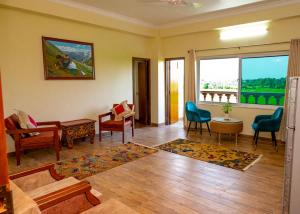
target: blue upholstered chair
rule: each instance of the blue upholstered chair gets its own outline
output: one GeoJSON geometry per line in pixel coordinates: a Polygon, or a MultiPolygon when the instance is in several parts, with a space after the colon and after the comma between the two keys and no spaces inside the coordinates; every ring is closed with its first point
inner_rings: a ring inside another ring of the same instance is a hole
{"type": "Polygon", "coordinates": [[[255,149],[257,146],[257,144],[260,132],[270,132],[272,137],[272,143],[274,147],[275,145],[276,151],[278,151],[276,137],[275,132],[277,132],[279,131],[282,118],[283,114],[283,109],[284,108],[281,107],[277,108],[273,114],[273,115],[257,115],[252,125],[252,129],[253,128],[255,132],[253,140],[254,143],[255,141],[255,149]]]}
{"type": "Polygon", "coordinates": [[[200,123],[200,132],[202,136],[202,123],[206,123],[210,135],[211,135],[209,126],[208,122],[211,121],[211,113],[208,111],[200,109],[196,106],[194,102],[188,101],[187,101],[185,105],[185,111],[187,119],[189,123],[187,132],[187,136],[192,122],[195,122],[195,126],[197,130],[197,123],[200,123]]]}

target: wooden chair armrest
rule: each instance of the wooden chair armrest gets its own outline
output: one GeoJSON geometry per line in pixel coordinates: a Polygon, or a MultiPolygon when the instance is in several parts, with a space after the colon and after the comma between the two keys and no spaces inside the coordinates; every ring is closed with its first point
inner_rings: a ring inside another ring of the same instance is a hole
{"type": "Polygon", "coordinates": [[[65,201],[76,196],[81,194],[85,194],[88,201],[94,206],[100,204],[100,200],[90,192],[91,190],[91,186],[89,182],[87,181],[82,181],[78,183],[77,183],[53,192],[34,199],[34,200],[38,205],[41,211],[48,208],[65,201]]]}
{"type": "Polygon", "coordinates": [[[124,120],[128,118],[133,117],[135,114],[135,112],[133,112],[129,114],[123,116],[123,120],[124,120]]]}
{"type": "Polygon", "coordinates": [[[32,169],[17,173],[11,175],[8,177],[12,180],[22,177],[23,177],[40,172],[48,170],[52,178],[56,180],[60,180],[64,178],[65,177],[58,174],[57,174],[54,168],[55,164],[46,164],[46,165],[36,168],[32,169]]]}
{"type": "Polygon", "coordinates": [[[103,114],[102,114],[98,116],[99,118],[99,122],[101,122],[103,117],[107,117],[108,116],[112,117],[112,112],[108,112],[103,114]]]}
{"type": "Polygon", "coordinates": [[[58,128],[56,126],[54,127],[48,127],[38,128],[22,129],[10,130],[6,130],[6,133],[10,134],[17,135],[28,133],[39,132],[44,132],[51,131],[56,132],[54,131],[58,132],[58,128]]]}
{"type": "Polygon", "coordinates": [[[61,122],[59,121],[46,121],[42,122],[37,122],[38,127],[39,126],[54,125],[58,127],[60,130],[61,126],[61,122]]]}

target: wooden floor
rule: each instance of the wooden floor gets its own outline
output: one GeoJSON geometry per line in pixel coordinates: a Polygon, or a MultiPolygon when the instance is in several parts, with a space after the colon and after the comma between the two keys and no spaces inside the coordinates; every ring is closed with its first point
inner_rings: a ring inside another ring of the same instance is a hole
{"type": "MultiPolygon", "coordinates": [[[[117,199],[140,213],[159,213],[186,214],[201,213],[205,214],[228,213],[250,214],[261,213],[280,213],[283,179],[284,145],[279,145],[279,153],[275,152],[270,142],[260,141],[256,153],[263,154],[262,159],[252,167],[245,172],[238,171],[167,152],[161,151],[154,154],[112,169],[88,178],[94,188],[103,193],[105,201],[112,198],[117,199]]],[[[136,129],[136,136],[132,140],[127,133],[127,140],[149,146],[160,144],[179,138],[185,138],[185,130],[178,125],[161,127],[145,127],[136,129]]],[[[21,167],[16,167],[14,157],[9,157],[9,167],[11,173],[55,161],[55,153],[50,150],[41,150],[37,151],[30,151],[21,157],[21,167]]],[[[60,158],[65,159],[87,153],[100,151],[104,147],[120,144],[121,135],[117,133],[112,136],[103,136],[103,142],[92,145],[87,142],[78,142],[72,151],[63,147],[60,158]]],[[[206,131],[201,137],[199,132],[192,131],[188,138],[201,142],[217,144],[217,135],[210,137],[206,131]]],[[[254,152],[249,138],[240,137],[237,149],[243,151],[254,152]]],[[[234,137],[227,136],[222,139],[222,145],[234,148],[234,137]]]]}

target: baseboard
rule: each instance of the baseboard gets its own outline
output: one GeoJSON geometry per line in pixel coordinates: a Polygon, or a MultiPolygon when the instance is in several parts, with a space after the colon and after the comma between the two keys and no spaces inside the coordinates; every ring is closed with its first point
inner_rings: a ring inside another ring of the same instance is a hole
{"type": "Polygon", "coordinates": [[[151,126],[154,127],[160,127],[165,126],[165,123],[151,123],[151,126]]]}

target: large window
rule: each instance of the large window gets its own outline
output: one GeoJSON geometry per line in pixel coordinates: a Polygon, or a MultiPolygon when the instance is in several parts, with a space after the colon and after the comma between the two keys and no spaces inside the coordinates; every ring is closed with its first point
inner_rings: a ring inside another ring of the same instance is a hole
{"type": "Polygon", "coordinates": [[[234,58],[208,59],[199,60],[199,97],[200,101],[219,102],[224,102],[252,104],[267,105],[284,105],[285,88],[288,62],[288,55],[277,55],[275,56],[238,57],[234,58]]]}

